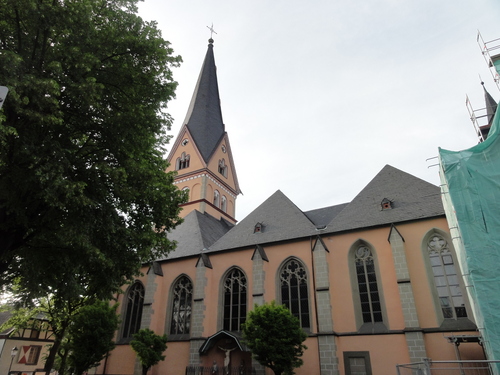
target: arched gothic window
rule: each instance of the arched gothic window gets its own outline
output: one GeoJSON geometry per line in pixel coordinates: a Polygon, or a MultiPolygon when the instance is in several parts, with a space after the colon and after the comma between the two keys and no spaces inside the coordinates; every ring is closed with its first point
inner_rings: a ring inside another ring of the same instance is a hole
{"type": "Polygon", "coordinates": [[[459,278],[448,243],[442,236],[436,233],[431,236],[427,243],[427,248],[433,275],[434,281],[444,318],[450,318],[454,319],[467,316],[463,294],[459,282],[459,278]]]}
{"type": "Polygon", "coordinates": [[[306,328],[310,328],[309,306],[307,274],[304,266],[296,260],[292,259],[287,262],[283,267],[280,273],[281,295],[281,301],[291,312],[295,316],[300,320],[301,327],[306,328]]]}
{"type": "Polygon", "coordinates": [[[188,168],[190,163],[190,155],[183,152],[181,155],[181,157],[177,158],[176,163],[176,170],[180,170],[186,168],[188,168]]]}
{"type": "Polygon", "coordinates": [[[213,202],[214,206],[219,207],[220,201],[220,195],[218,190],[215,190],[214,193],[214,197],[213,202]]]}
{"type": "Polygon", "coordinates": [[[191,282],[187,277],[183,276],[178,280],[173,289],[173,297],[172,314],[170,334],[189,334],[190,330],[191,308],[192,303],[193,287],[191,282]]]}
{"type": "Polygon", "coordinates": [[[123,322],[122,338],[131,338],[133,334],[137,333],[139,331],[141,322],[143,306],[144,302],[144,288],[142,284],[136,281],[130,288],[126,296],[126,302],[125,318],[123,322]]]}
{"type": "Polygon", "coordinates": [[[228,211],[227,210],[227,201],[226,196],[223,195],[221,198],[221,210],[224,212],[228,211]]]}
{"type": "Polygon", "coordinates": [[[376,275],[374,258],[372,252],[368,247],[362,245],[357,248],[354,254],[354,258],[359,294],[361,310],[364,323],[371,323],[382,322],[383,320],[380,298],[376,275]]]}
{"type": "Polygon", "coordinates": [[[225,177],[227,177],[227,166],[224,159],[223,159],[219,161],[218,168],[219,173],[225,177]]]}
{"type": "Polygon", "coordinates": [[[229,331],[241,331],[241,324],[245,322],[247,311],[247,280],[243,273],[237,269],[233,269],[228,274],[224,282],[223,289],[224,287],[224,300],[223,323],[223,329],[229,331]]]}

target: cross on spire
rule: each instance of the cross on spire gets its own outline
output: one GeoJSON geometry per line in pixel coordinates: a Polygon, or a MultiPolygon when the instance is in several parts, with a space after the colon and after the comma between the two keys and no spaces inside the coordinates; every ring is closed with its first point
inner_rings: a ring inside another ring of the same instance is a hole
{"type": "Polygon", "coordinates": [[[212,39],[213,33],[217,34],[213,28],[213,22],[212,24],[209,28],[209,26],[206,27],[211,31],[211,35],[210,39],[212,39]]]}

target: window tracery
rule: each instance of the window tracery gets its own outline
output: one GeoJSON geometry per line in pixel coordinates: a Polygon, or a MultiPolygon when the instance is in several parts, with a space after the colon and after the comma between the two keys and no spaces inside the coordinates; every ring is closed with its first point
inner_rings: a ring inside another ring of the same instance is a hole
{"type": "Polygon", "coordinates": [[[245,322],[247,313],[247,281],[245,275],[239,269],[233,269],[227,276],[224,282],[224,300],[223,323],[223,329],[229,331],[241,331],[241,324],[245,322]]]}
{"type": "Polygon", "coordinates": [[[303,328],[310,328],[308,285],[307,274],[305,268],[301,263],[294,259],[287,261],[283,267],[280,274],[281,292],[281,302],[290,310],[292,314],[298,318],[303,328]]]}
{"type": "Polygon", "coordinates": [[[170,334],[189,334],[190,330],[190,323],[192,308],[192,304],[193,286],[191,282],[187,277],[184,276],[178,280],[173,290],[173,301],[170,334]]]}
{"type": "Polygon", "coordinates": [[[361,245],[355,250],[354,257],[360,302],[362,315],[364,323],[371,323],[382,322],[383,320],[380,297],[378,287],[374,258],[372,252],[368,247],[361,245]]]}
{"type": "Polygon", "coordinates": [[[127,294],[126,299],[126,305],[125,318],[123,322],[122,338],[131,338],[133,334],[137,333],[139,331],[142,317],[142,313],[144,301],[144,288],[142,284],[136,281],[130,288],[127,294]]]}
{"type": "Polygon", "coordinates": [[[453,258],[447,241],[441,235],[433,234],[429,239],[427,243],[427,248],[436,289],[444,318],[450,318],[454,319],[462,317],[467,317],[465,302],[453,258]]]}

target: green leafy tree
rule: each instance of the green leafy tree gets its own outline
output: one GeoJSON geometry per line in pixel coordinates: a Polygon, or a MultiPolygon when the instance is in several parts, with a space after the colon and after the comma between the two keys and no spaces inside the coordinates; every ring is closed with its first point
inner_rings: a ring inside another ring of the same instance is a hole
{"type": "Polygon", "coordinates": [[[141,264],[164,255],[174,247],[165,234],[179,222],[179,204],[185,201],[185,195],[173,185],[174,173],[164,173],[168,164],[164,156],[171,118],[164,112],[177,84],[172,78],[171,68],[177,66],[181,60],[162,37],[155,23],[143,21],[137,14],[136,0],[0,0],[0,83],[10,90],[0,117],[0,283],[11,283],[15,277],[30,297],[51,295],[62,301],[77,300],[80,295],[106,299],[123,284],[138,274],[141,264]]]}
{"type": "Polygon", "coordinates": [[[94,304],[82,307],[75,316],[69,329],[68,336],[68,364],[74,374],[80,375],[85,371],[98,365],[103,358],[115,347],[113,338],[119,322],[118,316],[116,310],[117,304],[111,307],[107,302],[97,300],[94,304]]]}
{"type": "Polygon", "coordinates": [[[34,327],[40,331],[50,331],[49,337],[54,339],[45,361],[51,361],[50,368],[54,368],[61,374],[73,373],[79,375],[88,369],[97,365],[114,346],[113,337],[117,328],[119,320],[116,311],[118,304],[111,306],[105,301],[81,299],[78,305],[69,303],[61,304],[47,298],[37,300],[36,306],[12,308],[12,306],[4,306],[4,310],[11,312],[11,317],[0,327],[2,331],[9,328],[24,329],[30,329],[34,327]],[[72,371],[67,371],[68,367],[72,371]]]}
{"type": "Polygon", "coordinates": [[[17,298],[26,306],[41,306],[49,317],[55,340],[45,364],[45,372],[50,372],[73,319],[81,307],[95,300],[110,298],[126,282],[139,274],[141,265],[168,253],[174,247],[165,234],[179,222],[179,204],[185,201],[185,195],[173,185],[174,173],[165,173],[167,165],[164,155],[171,118],[165,113],[167,102],[173,97],[176,84],[172,78],[171,68],[177,66],[181,60],[162,37],[154,22],[144,22],[137,14],[136,0],[0,0],[0,84],[10,88],[0,116],[0,285],[16,285],[17,298]]]}
{"type": "Polygon", "coordinates": [[[260,306],[256,305],[254,309],[248,313],[246,321],[243,325],[243,336],[255,359],[261,364],[271,369],[276,375],[287,374],[294,374],[293,369],[300,367],[304,361],[300,358],[307,347],[303,343],[307,336],[301,327],[298,319],[292,315],[290,311],[283,305],[278,305],[273,301],[269,304],[265,304],[260,306]]]}
{"type": "Polygon", "coordinates": [[[167,348],[167,336],[165,335],[159,336],[149,329],[142,329],[133,335],[133,339],[130,343],[131,347],[136,353],[142,365],[142,375],[146,375],[149,369],[161,361],[165,359],[165,355],[162,354],[167,348]]]}

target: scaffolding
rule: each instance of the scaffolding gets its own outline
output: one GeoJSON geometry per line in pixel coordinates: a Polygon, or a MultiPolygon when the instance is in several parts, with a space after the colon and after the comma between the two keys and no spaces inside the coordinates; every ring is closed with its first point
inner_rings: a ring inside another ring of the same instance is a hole
{"type": "Polygon", "coordinates": [[[474,109],[467,94],[466,96],[466,107],[469,113],[470,119],[473,124],[477,137],[478,135],[479,142],[483,142],[487,137],[490,128],[489,119],[486,107],[478,109],[474,109]]]}
{"type": "Polygon", "coordinates": [[[422,362],[418,362],[407,364],[400,364],[396,365],[397,373],[399,375],[492,375],[495,373],[493,369],[500,361],[483,360],[481,361],[478,360],[474,361],[469,360],[455,361],[434,361],[426,357],[422,362]]]}
{"type": "Polygon", "coordinates": [[[477,36],[477,41],[480,48],[483,56],[487,64],[495,82],[500,90],[500,38],[485,42],[481,35],[479,30],[477,36]]]}

